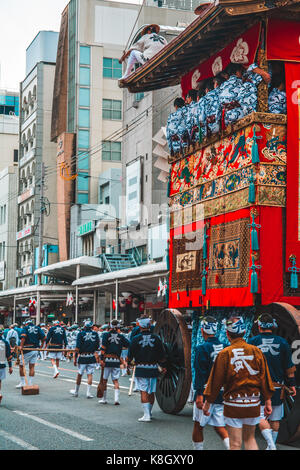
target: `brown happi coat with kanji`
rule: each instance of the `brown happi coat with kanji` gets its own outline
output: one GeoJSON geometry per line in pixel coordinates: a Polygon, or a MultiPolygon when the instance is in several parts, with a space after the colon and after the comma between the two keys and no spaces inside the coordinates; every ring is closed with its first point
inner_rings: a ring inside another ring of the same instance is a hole
{"type": "Polygon", "coordinates": [[[221,388],[224,387],[223,397],[224,399],[224,416],[231,418],[247,418],[258,417],[260,414],[260,401],[261,395],[265,400],[270,399],[275,390],[272,381],[266,360],[260,349],[255,346],[248,344],[243,338],[237,338],[232,341],[230,346],[222,350],[217,356],[213,367],[210,374],[204,394],[209,403],[213,403],[218,395],[221,388]]]}

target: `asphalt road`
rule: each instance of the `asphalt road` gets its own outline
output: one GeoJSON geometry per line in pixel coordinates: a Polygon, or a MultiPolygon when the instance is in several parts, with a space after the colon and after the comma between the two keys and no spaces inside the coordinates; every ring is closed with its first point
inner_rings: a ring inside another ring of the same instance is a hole
{"type": "MultiPolygon", "coordinates": [[[[177,416],[164,414],[155,403],[153,410],[153,421],[149,423],[137,422],[142,415],[138,392],[128,397],[129,380],[127,376],[120,379],[121,390],[120,397],[121,406],[115,406],[112,384],[108,387],[108,405],[100,405],[97,398],[86,399],[86,387],[84,378],[77,398],[71,396],[69,390],[74,388],[76,371],[72,363],[62,362],[60,376],[54,380],[50,361],[40,361],[36,367],[36,382],[40,388],[40,394],[33,396],[23,396],[20,389],[14,388],[19,381],[18,367],[2,384],[3,399],[0,408],[0,450],[7,450],[192,450],[191,434],[192,430],[192,405],[187,404],[183,411],[177,416]]],[[[205,431],[205,448],[209,450],[223,450],[223,445],[211,426],[206,426],[205,431]]],[[[93,393],[96,397],[96,387],[101,372],[97,371],[94,377],[93,393]]],[[[258,434],[259,449],[264,449],[266,445],[258,434]]],[[[290,447],[278,445],[279,450],[297,450],[290,447]]]]}

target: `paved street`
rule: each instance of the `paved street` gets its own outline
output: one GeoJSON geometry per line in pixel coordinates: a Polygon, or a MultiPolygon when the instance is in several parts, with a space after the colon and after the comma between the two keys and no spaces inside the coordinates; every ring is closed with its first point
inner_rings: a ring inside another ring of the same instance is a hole
{"type": "MultiPolygon", "coordinates": [[[[60,376],[55,381],[52,377],[52,369],[49,361],[39,362],[37,367],[36,382],[40,387],[40,395],[34,396],[22,396],[20,390],[14,387],[19,382],[18,369],[14,367],[14,373],[3,382],[3,393],[4,397],[0,409],[1,422],[0,433],[0,450],[33,450],[37,449],[44,450],[94,450],[98,449],[109,450],[191,450],[192,412],[192,405],[187,405],[183,411],[177,416],[168,415],[162,412],[156,404],[154,408],[154,420],[150,423],[140,423],[136,420],[142,415],[138,393],[128,396],[129,381],[128,377],[120,378],[121,389],[120,397],[121,406],[114,406],[112,386],[109,387],[108,396],[109,405],[98,405],[98,399],[85,399],[86,387],[83,383],[78,399],[73,397],[68,392],[75,384],[76,370],[71,363],[63,362],[60,376]]],[[[222,444],[209,425],[205,430],[206,448],[213,450],[223,450],[222,444]]],[[[262,450],[265,446],[264,442],[259,438],[259,445],[262,450]]],[[[95,376],[95,385],[99,378],[99,370],[95,376]]],[[[286,446],[277,446],[281,449],[294,449],[286,446]]],[[[94,390],[96,396],[96,384],[94,390]]]]}

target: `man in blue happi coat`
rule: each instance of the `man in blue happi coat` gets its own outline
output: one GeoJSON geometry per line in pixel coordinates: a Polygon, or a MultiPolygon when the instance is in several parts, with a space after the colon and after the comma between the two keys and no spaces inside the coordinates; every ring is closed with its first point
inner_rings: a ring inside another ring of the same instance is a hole
{"type": "Polygon", "coordinates": [[[266,358],[275,390],[275,392],[272,397],[272,414],[266,419],[263,412],[264,407],[261,408],[261,419],[259,427],[268,445],[267,450],[276,450],[276,443],[280,422],[283,417],[284,412],[283,401],[285,390],[284,386],[289,387],[291,396],[296,396],[295,366],[292,360],[292,354],[291,349],[287,341],[283,338],[274,334],[274,329],[277,328],[277,324],[270,314],[264,313],[258,319],[258,324],[259,334],[248,341],[250,343],[260,348],[266,358]]]}
{"type": "Polygon", "coordinates": [[[256,63],[254,63],[249,66],[247,70],[243,76],[243,83],[241,87],[239,95],[237,100],[242,108],[243,116],[245,116],[257,110],[258,96],[258,86],[263,80],[266,83],[270,83],[271,79],[271,75],[269,73],[258,67],[256,63]]]}
{"type": "Polygon", "coordinates": [[[122,350],[128,349],[129,345],[129,340],[123,334],[119,332],[121,326],[119,321],[116,319],[111,321],[110,327],[111,327],[110,331],[103,333],[102,337],[101,352],[101,365],[104,369],[103,378],[105,386],[103,397],[98,402],[106,405],[107,401],[107,382],[110,375],[114,385],[114,395],[115,405],[120,405],[120,396],[119,383],[121,359],[122,350]]]}
{"type": "Polygon", "coordinates": [[[187,109],[185,103],[183,99],[178,97],[174,100],[174,104],[175,112],[170,114],[167,121],[166,134],[168,144],[171,155],[177,152],[182,151],[185,146],[189,144],[189,136],[187,126],[187,109]]]}
{"type": "Polygon", "coordinates": [[[3,325],[0,325],[0,405],[2,400],[1,388],[2,382],[6,377],[6,361],[8,364],[9,370],[9,374],[12,374],[13,371],[12,366],[12,356],[10,346],[7,340],[5,340],[3,334],[4,330],[3,325]]]}
{"type": "Polygon", "coordinates": [[[234,122],[243,117],[243,111],[238,101],[238,98],[242,87],[243,81],[242,79],[244,71],[244,67],[240,64],[233,63],[228,66],[227,70],[229,74],[229,79],[225,81],[220,85],[219,96],[219,100],[221,108],[222,116],[222,130],[228,125],[234,122]]]}
{"type": "Polygon", "coordinates": [[[204,108],[206,128],[206,135],[209,136],[214,133],[219,132],[220,128],[221,118],[221,106],[219,97],[221,86],[224,81],[221,76],[219,76],[207,81],[205,87],[204,108]]]}
{"type": "Polygon", "coordinates": [[[268,101],[269,111],[270,113],[279,114],[287,114],[287,104],[286,97],[285,84],[282,76],[278,74],[273,77],[272,82],[272,89],[269,95],[268,101]]]}
{"type": "Polygon", "coordinates": [[[25,380],[25,374],[24,369],[28,363],[29,365],[29,370],[28,385],[33,385],[33,378],[35,374],[35,365],[37,361],[38,357],[38,352],[33,350],[31,351],[26,350],[26,348],[35,349],[43,347],[45,340],[45,334],[39,326],[34,325],[32,320],[30,319],[25,322],[25,325],[21,333],[21,339],[20,348],[24,353],[24,366],[22,358],[20,360],[20,382],[15,388],[21,388],[26,385],[25,380]]]}
{"type": "Polygon", "coordinates": [[[158,366],[162,366],[162,373],[167,372],[164,367],[166,358],[164,347],[160,337],[150,331],[151,325],[151,318],[139,318],[140,334],[134,336],[129,346],[128,355],[128,363],[134,360],[136,369],[135,375],[136,377],[137,387],[141,393],[141,401],[144,414],[139,420],[141,422],[150,422],[152,418],[152,410],[155,398],[155,393],[159,371],[158,366]]]}
{"type": "Polygon", "coordinates": [[[195,450],[203,450],[204,444],[203,428],[207,425],[212,425],[223,441],[225,448],[229,450],[229,441],[228,434],[225,427],[223,412],[223,394],[220,392],[214,404],[211,405],[209,416],[204,415],[202,410],[203,406],[203,396],[206,384],[216,357],[221,350],[226,346],[216,336],[218,323],[214,317],[210,316],[205,316],[200,324],[202,336],[204,340],[202,344],[196,347],[195,356],[193,365],[194,373],[193,387],[195,391],[193,417],[194,425],[192,438],[193,444],[195,450]]]}
{"type": "Polygon", "coordinates": [[[97,332],[93,330],[93,322],[87,319],[84,323],[84,327],[77,335],[75,352],[74,359],[74,366],[76,367],[78,361],[78,371],[75,389],[69,391],[73,396],[78,397],[79,390],[83,374],[86,372],[87,376],[87,387],[86,398],[93,398],[91,391],[93,376],[96,368],[96,364],[101,361],[97,352],[100,346],[99,337],[97,332]]]}
{"type": "MultiPolygon", "coordinates": [[[[67,347],[68,342],[65,328],[62,326],[58,320],[52,322],[54,326],[49,329],[46,339],[46,344],[49,349],[62,349],[67,347]]],[[[58,367],[59,369],[59,362],[63,357],[63,351],[57,352],[49,352],[48,355],[51,361],[54,371],[53,378],[57,378],[59,374],[58,367]]]]}

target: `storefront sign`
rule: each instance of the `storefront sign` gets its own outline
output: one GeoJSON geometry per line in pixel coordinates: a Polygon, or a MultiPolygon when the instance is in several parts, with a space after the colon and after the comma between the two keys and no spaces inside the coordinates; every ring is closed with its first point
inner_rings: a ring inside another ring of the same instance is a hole
{"type": "Polygon", "coordinates": [[[0,264],[0,281],[5,280],[5,261],[1,261],[0,264]]]}
{"type": "Polygon", "coordinates": [[[32,226],[28,226],[16,233],[16,240],[19,241],[19,240],[24,238],[32,234],[32,230],[33,228],[32,226]]]}
{"type": "Polygon", "coordinates": [[[22,203],[23,202],[34,195],[34,187],[32,187],[26,191],[18,197],[18,204],[22,203]]]}
{"type": "Polygon", "coordinates": [[[80,236],[86,235],[88,233],[95,231],[95,221],[90,221],[78,227],[77,230],[78,231],[77,235],[80,236]]]}

